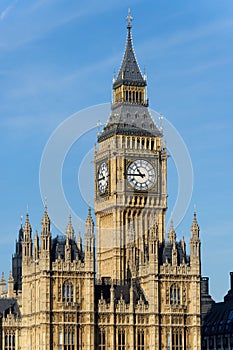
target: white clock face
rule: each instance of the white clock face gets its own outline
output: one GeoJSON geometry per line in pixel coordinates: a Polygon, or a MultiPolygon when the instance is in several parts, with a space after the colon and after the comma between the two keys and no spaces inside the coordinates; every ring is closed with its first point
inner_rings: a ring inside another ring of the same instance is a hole
{"type": "Polygon", "coordinates": [[[109,175],[108,168],[107,164],[104,162],[102,163],[101,163],[98,170],[97,181],[99,190],[102,194],[105,193],[108,185],[108,179],[109,175]]]}
{"type": "Polygon", "coordinates": [[[127,170],[127,179],[129,183],[134,189],[139,190],[141,191],[150,189],[155,183],[156,177],[155,170],[152,164],[149,162],[143,159],[139,159],[130,163],[130,164],[127,170]]]}

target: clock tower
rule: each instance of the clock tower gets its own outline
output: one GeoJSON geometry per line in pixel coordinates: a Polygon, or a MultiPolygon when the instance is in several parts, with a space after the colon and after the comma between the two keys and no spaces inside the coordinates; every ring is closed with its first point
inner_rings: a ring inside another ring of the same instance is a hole
{"type": "Polygon", "coordinates": [[[140,266],[146,262],[150,238],[150,232],[153,226],[156,230],[156,235],[160,243],[165,242],[165,221],[167,205],[167,191],[166,187],[167,165],[167,157],[166,148],[163,144],[162,133],[153,120],[148,109],[147,88],[146,77],[142,75],[133,48],[131,29],[131,18],[129,14],[128,18],[126,48],[119,72],[113,83],[113,101],[110,116],[103,130],[98,136],[98,145],[95,151],[95,210],[97,230],[97,270],[99,279],[108,278],[118,283],[124,283],[131,277],[140,277],[140,266]],[[132,252],[132,241],[134,248],[134,262],[132,267],[132,261],[129,257],[132,252]]]}

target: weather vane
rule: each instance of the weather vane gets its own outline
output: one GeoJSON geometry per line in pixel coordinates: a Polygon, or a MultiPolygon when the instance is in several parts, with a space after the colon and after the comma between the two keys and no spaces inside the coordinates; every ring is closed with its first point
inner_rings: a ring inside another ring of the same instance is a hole
{"type": "Polygon", "coordinates": [[[131,11],[129,7],[128,10],[128,14],[127,18],[126,18],[128,23],[128,27],[131,27],[131,23],[133,19],[132,15],[131,17],[131,11]]]}

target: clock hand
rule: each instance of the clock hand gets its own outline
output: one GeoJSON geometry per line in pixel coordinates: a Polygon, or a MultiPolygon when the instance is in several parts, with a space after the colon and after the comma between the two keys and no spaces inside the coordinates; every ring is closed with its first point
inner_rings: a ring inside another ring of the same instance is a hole
{"type": "Polygon", "coordinates": [[[140,174],[128,173],[127,173],[124,175],[129,176],[138,176],[143,177],[146,175],[141,173],[140,174]]]}
{"type": "Polygon", "coordinates": [[[105,176],[100,177],[102,178],[98,178],[98,182],[105,179],[105,176]]]}
{"type": "MultiPolygon", "coordinates": [[[[138,167],[137,170],[139,174],[142,178],[146,176],[145,175],[144,173],[143,175],[139,169],[138,167]]],[[[136,175],[136,174],[135,173],[135,175],[136,175]]]]}

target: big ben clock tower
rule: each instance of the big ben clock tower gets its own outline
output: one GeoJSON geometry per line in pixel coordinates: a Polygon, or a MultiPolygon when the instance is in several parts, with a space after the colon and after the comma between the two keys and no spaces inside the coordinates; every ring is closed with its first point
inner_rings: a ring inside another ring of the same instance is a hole
{"type": "Polygon", "coordinates": [[[128,18],[126,47],[122,63],[117,77],[113,83],[113,100],[110,117],[102,132],[98,136],[98,146],[95,152],[95,210],[97,230],[97,264],[98,278],[110,277],[114,281],[124,283],[128,277],[128,256],[127,247],[133,239],[135,247],[135,259],[136,265],[133,269],[135,273],[139,273],[138,267],[146,258],[146,250],[150,237],[150,230],[152,225],[156,226],[156,234],[161,244],[165,239],[165,220],[167,205],[166,174],[167,170],[166,166],[167,156],[166,149],[163,145],[161,131],[154,122],[148,109],[147,88],[146,78],[142,74],[138,65],[133,48],[131,30],[131,18],[129,13],[128,18]]]}

